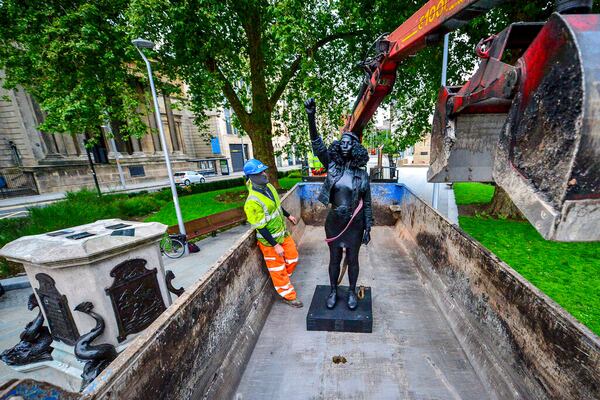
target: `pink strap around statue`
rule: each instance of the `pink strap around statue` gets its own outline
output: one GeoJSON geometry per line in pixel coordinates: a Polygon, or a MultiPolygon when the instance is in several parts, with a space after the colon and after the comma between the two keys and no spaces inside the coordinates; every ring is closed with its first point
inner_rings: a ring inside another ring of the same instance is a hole
{"type": "Polygon", "coordinates": [[[328,244],[336,240],[343,235],[350,226],[357,215],[361,210],[363,206],[363,200],[361,199],[360,198],[359,203],[346,227],[342,230],[343,231],[333,238],[326,238],[325,240],[328,244]]]}

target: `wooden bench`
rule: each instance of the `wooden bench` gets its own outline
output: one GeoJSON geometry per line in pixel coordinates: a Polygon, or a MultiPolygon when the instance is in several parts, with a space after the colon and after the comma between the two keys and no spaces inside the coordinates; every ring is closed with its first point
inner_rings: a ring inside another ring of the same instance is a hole
{"type": "MultiPolygon", "coordinates": [[[[218,230],[233,226],[246,221],[246,217],[243,208],[237,208],[190,221],[184,224],[186,231],[188,240],[201,236],[209,234],[215,236],[218,230]]],[[[178,225],[168,227],[168,234],[175,234],[179,232],[178,225]]]]}

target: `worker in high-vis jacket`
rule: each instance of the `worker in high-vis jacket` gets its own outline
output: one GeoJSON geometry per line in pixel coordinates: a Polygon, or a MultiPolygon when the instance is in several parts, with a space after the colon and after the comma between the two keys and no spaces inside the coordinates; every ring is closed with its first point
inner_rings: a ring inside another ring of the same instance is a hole
{"type": "Polygon", "coordinates": [[[303,303],[297,299],[297,294],[290,280],[298,262],[298,252],[294,241],[287,230],[284,217],[288,219],[291,223],[296,224],[298,219],[291,215],[281,206],[281,202],[276,190],[268,181],[268,177],[266,173],[267,166],[255,159],[249,159],[244,166],[244,173],[247,178],[247,186],[249,194],[244,207],[248,222],[257,230],[258,245],[262,253],[274,286],[277,292],[286,304],[295,307],[302,307],[303,303]]]}

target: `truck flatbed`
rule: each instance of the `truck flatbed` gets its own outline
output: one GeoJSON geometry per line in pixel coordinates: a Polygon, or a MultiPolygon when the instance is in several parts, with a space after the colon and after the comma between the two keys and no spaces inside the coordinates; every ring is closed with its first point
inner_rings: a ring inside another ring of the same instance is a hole
{"type": "MultiPolygon", "coordinates": [[[[595,400],[600,398],[600,339],[539,290],[469,236],[424,203],[403,185],[385,183],[371,184],[375,224],[370,245],[361,249],[359,283],[372,289],[373,333],[348,333],[307,331],[306,318],[316,285],[327,284],[329,253],[324,240],[323,221],[328,210],[317,200],[320,184],[302,183],[287,193],[282,202],[286,210],[302,217],[297,225],[288,227],[299,247],[300,263],[292,280],[305,307],[298,310],[283,304],[274,289],[256,243],[255,233],[249,228],[229,250],[225,251],[210,269],[193,284],[104,370],[81,394],[84,400],[209,399],[388,399],[493,400],[570,399],[595,400]],[[334,363],[334,356],[344,357],[346,362],[334,363]]],[[[337,308],[346,306],[341,298],[337,308]]]]}
{"type": "MultiPolygon", "coordinates": [[[[482,383],[441,311],[436,307],[415,266],[392,227],[377,227],[373,228],[371,244],[361,249],[359,284],[372,287],[373,299],[373,333],[310,332],[306,330],[306,316],[316,285],[328,284],[327,266],[329,259],[328,247],[324,241],[324,228],[308,225],[298,244],[301,260],[292,281],[305,307],[301,309],[293,309],[279,301],[275,301],[250,358],[234,398],[245,399],[467,399],[480,400],[494,398],[491,388],[482,383]],[[347,363],[333,363],[333,356],[344,356],[347,363]]],[[[340,298],[336,307],[346,307],[345,300],[340,298]]]]}

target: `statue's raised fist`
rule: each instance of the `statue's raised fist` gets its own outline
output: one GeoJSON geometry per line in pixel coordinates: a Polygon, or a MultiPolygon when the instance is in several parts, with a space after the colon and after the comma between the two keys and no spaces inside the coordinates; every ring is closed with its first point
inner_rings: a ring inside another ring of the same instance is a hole
{"type": "Polygon", "coordinates": [[[309,99],[305,101],[304,105],[305,105],[306,112],[309,114],[315,114],[316,110],[316,103],[314,98],[309,98],[309,99]]]}

